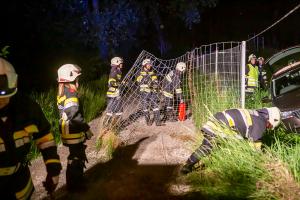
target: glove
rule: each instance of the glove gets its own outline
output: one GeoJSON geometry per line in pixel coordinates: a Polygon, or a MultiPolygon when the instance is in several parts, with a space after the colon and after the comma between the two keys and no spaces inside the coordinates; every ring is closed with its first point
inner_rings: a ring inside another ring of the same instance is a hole
{"type": "Polygon", "coordinates": [[[55,176],[51,176],[48,174],[45,181],[44,180],[43,185],[48,194],[50,194],[51,195],[55,190],[58,184],[59,180],[59,175],[55,176]]]}
{"type": "Polygon", "coordinates": [[[89,139],[87,140],[91,139],[94,134],[93,133],[91,130],[89,130],[84,134],[86,135],[86,139],[89,139]]]}

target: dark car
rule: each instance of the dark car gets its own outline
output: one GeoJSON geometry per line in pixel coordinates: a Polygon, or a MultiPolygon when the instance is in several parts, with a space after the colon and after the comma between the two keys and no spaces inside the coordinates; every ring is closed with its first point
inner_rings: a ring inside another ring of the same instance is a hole
{"type": "Polygon", "coordinates": [[[277,107],[281,110],[282,114],[282,120],[285,125],[287,129],[300,133],[300,61],[289,65],[279,70],[272,76],[271,81],[270,87],[272,100],[273,105],[277,107]]]}

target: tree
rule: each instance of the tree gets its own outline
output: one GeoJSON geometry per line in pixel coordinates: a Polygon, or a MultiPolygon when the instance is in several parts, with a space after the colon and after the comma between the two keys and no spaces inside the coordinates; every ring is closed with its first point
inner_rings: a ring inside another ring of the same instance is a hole
{"type": "MultiPolygon", "coordinates": [[[[27,15],[31,19],[37,16],[41,16],[38,22],[39,29],[44,29],[45,33],[56,31],[55,37],[62,36],[64,41],[75,41],[86,46],[98,48],[102,59],[114,54],[121,53],[122,50],[127,50],[133,46],[138,46],[141,41],[141,37],[146,38],[151,34],[157,35],[155,38],[158,48],[163,55],[170,47],[165,36],[166,28],[164,22],[170,19],[176,19],[182,21],[185,25],[186,30],[192,29],[193,25],[200,23],[201,9],[208,7],[216,6],[217,0],[189,0],[191,1],[181,0],[166,1],[158,0],[149,1],[127,0],[63,0],[65,1],[55,0],[50,1],[42,0],[37,3],[33,2],[28,6],[27,15]],[[152,27],[155,31],[148,32],[144,30],[144,27],[152,27]]],[[[45,37],[51,40],[47,34],[45,37]]]]}

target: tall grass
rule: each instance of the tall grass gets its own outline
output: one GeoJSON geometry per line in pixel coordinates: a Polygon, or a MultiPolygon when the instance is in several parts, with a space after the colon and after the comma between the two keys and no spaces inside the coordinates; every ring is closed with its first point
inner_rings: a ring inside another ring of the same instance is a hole
{"type": "Polygon", "coordinates": [[[192,89],[189,88],[188,90],[193,90],[192,103],[194,116],[194,121],[197,127],[200,127],[208,118],[207,108],[214,113],[222,110],[236,107],[240,106],[239,90],[229,81],[225,83],[228,85],[222,85],[224,83],[216,79],[215,75],[194,75],[195,80],[193,84],[192,89]]]}
{"type": "MultiPolygon", "coordinates": [[[[300,190],[299,186],[300,170],[299,154],[300,148],[300,140],[298,135],[292,133],[288,133],[282,127],[274,131],[269,131],[263,138],[264,148],[260,151],[255,150],[247,141],[243,140],[229,139],[223,140],[218,138],[218,143],[210,156],[206,157],[201,160],[206,166],[205,170],[200,170],[192,173],[187,177],[194,189],[199,191],[209,199],[300,199],[300,190]]],[[[265,91],[257,91],[255,94],[248,98],[246,107],[251,109],[264,107],[271,105],[262,103],[261,98],[269,94],[265,91]]],[[[198,112],[196,117],[204,114],[198,112]]],[[[227,100],[230,102],[231,95],[227,100]]],[[[210,103],[215,104],[215,102],[210,103]]]]}
{"type": "Polygon", "coordinates": [[[106,76],[102,76],[99,80],[96,81],[92,81],[87,84],[85,84],[81,85],[79,89],[80,99],[83,109],[85,120],[89,122],[95,118],[100,115],[100,114],[104,109],[106,105],[106,98],[107,82],[107,78],[106,76]]]}

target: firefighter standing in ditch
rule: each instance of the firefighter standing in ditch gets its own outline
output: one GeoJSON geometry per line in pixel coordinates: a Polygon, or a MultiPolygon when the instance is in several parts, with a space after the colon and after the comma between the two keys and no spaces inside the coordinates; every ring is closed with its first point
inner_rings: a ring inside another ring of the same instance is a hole
{"type": "Polygon", "coordinates": [[[186,163],[181,170],[181,174],[186,174],[192,171],[195,164],[200,161],[202,157],[209,155],[213,147],[212,142],[216,137],[220,137],[225,138],[231,136],[240,139],[246,139],[250,141],[252,145],[256,147],[260,147],[261,143],[260,141],[266,129],[273,129],[279,125],[281,120],[280,114],[280,110],[276,107],[272,107],[270,108],[266,108],[254,110],[242,109],[231,109],[216,113],[202,128],[201,130],[204,136],[201,146],[190,156],[186,163]],[[221,127],[220,122],[226,126],[231,129],[233,133],[224,133],[224,129],[221,127]]]}
{"type": "Polygon", "coordinates": [[[245,80],[246,85],[245,90],[246,94],[253,94],[256,89],[258,88],[259,84],[259,70],[257,65],[256,64],[256,56],[253,54],[251,54],[248,58],[248,63],[245,69],[245,73],[246,81],[245,80]]]}
{"type": "Polygon", "coordinates": [[[181,77],[182,73],[186,70],[186,64],[183,62],[178,62],[176,66],[176,70],[173,70],[168,73],[165,77],[163,81],[163,87],[162,85],[163,90],[163,94],[165,98],[166,107],[167,111],[167,120],[170,121],[177,121],[177,118],[174,112],[174,108],[173,104],[174,100],[174,89],[176,94],[176,95],[180,102],[183,102],[183,98],[181,86],[181,77]]]}
{"type": "Polygon", "coordinates": [[[17,75],[12,65],[0,57],[0,143],[0,199],[30,199],[34,188],[29,170],[27,157],[31,148],[32,141],[35,141],[35,143],[42,154],[44,162],[46,166],[47,176],[44,185],[47,191],[51,193],[54,191],[58,183],[61,166],[54,137],[50,130],[51,126],[45,117],[39,105],[27,97],[17,94],[17,75]]]}
{"type": "Polygon", "coordinates": [[[111,70],[109,76],[108,84],[107,99],[107,107],[106,111],[107,119],[107,124],[109,124],[110,123],[113,116],[114,115],[116,115],[116,117],[120,117],[123,113],[122,112],[122,108],[120,92],[119,85],[120,87],[122,77],[123,59],[119,57],[115,57],[111,59],[111,70]]]}
{"type": "Polygon", "coordinates": [[[159,86],[157,77],[155,73],[152,69],[152,64],[150,59],[144,59],[142,62],[142,69],[138,77],[137,78],[137,82],[139,86],[140,94],[141,101],[146,122],[148,126],[151,126],[153,122],[150,117],[150,108],[152,108],[154,113],[154,120],[156,124],[156,126],[161,126],[162,124],[160,117],[160,112],[158,98],[157,94],[158,88],[159,86]]]}
{"type": "Polygon", "coordinates": [[[86,139],[90,139],[93,135],[88,124],[84,120],[78,96],[78,79],[81,74],[81,69],[77,65],[71,64],[65,64],[58,69],[58,84],[59,82],[58,90],[57,103],[60,115],[59,128],[61,133],[61,137],[63,144],[69,148],[69,152],[66,176],[67,189],[71,191],[79,191],[84,188],[83,172],[87,159],[85,151],[86,147],[85,143],[86,139]]]}

